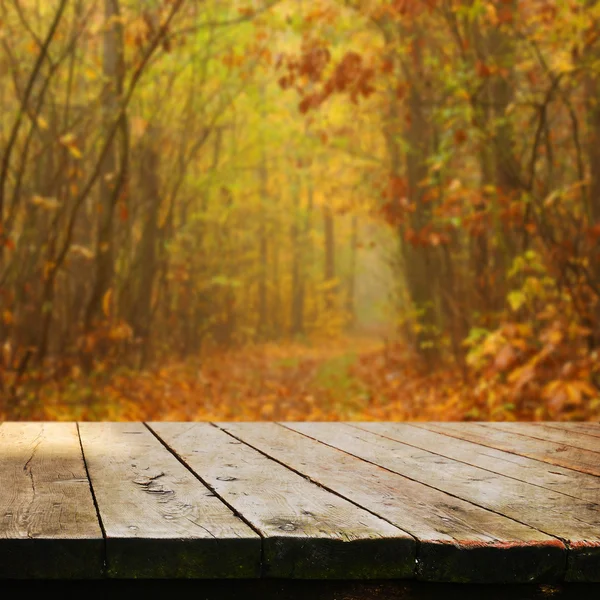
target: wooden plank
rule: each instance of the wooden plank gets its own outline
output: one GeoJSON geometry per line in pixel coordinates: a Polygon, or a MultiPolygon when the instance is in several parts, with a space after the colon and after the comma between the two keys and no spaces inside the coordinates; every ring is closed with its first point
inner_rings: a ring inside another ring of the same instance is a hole
{"type": "Polygon", "coordinates": [[[368,579],[405,578],[414,576],[416,544],[414,538],[396,527],[318,486],[232,437],[223,431],[207,423],[178,424],[174,423],[153,423],[149,425],[179,457],[263,536],[263,574],[268,577],[331,579],[368,579]]]}
{"type": "Polygon", "coordinates": [[[142,423],[80,423],[80,433],[85,458],[105,531],[108,576],[118,578],[240,578],[250,578],[260,576],[261,539],[169,452],[142,423]]]}
{"type": "MultiPolygon", "coordinates": [[[[486,423],[486,426],[521,435],[553,442],[563,445],[588,450],[592,452],[600,453],[600,439],[577,431],[553,428],[542,423],[508,422],[498,422],[494,423],[486,423]]],[[[600,456],[597,463],[600,465],[600,456]]]]}
{"type": "Polygon", "coordinates": [[[443,428],[443,433],[471,441],[481,445],[498,449],[518,455],[524,456],[554,465],[560,466],[600,477],[600,461],[597,453],[567,446],[553,442],[536,439],[488,427],[482,423],[469,423],[445,422],[443,423],[430,423],[431,427],[443,428]]]}
{"type": "Polygon", "coordinates": [[[294,423],[291,428],[358,457],[487,509],[500,513],[567,542],[569,553],[566,579],[581,581],[600,581],[600,513],[598,505],[590,504],[547,490],[416,448],[374,433],[378,426],[393,428],[394,424],[363,423],[351,425],[320,423],[294,423]]]}
{"type": "Polygon", "coordinates": [[[547,426],[570,431],[574,431],[597,437],[600,437],[600,423],[588,422],[544,422],[547,426]]]}
{"type": "Polygon", "coordinates": [[[75,423],[2,423],[0,430],[0,578],[95,578],[102,576],[104,542],[85,469],[75,423]]]}
{"type": "Polygon", "coordinates": [[[314,481],[389,521],[418,539],[417,578],[429,581],[508,583],[557,580],[563,574],[566,554],[564,546],[555,539],[514,521],[356,458],[342,451],[330,447],[274,423],[220,423],[219,426],[239,439],[314,481]]]}
{"type": "Polygon", "coordinates": [[[600,478],[561,467],[551,465],[537,460],[482,446],[473,442],[445,435],[444,423],[414,423],[410,424],[397,424],[390,436],[412,446],[426,450],[500,474],[593,503],[600,503],[600,478]]]}

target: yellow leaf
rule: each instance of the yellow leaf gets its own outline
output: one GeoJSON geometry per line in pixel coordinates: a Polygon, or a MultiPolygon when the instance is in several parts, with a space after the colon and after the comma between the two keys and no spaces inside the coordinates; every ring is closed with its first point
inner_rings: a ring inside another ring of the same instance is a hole
{"type": "Polygon", "coordinates": [[[113,291],[111,287],[104,295],[102,302],[102,308],[104,313],[106,317],[109,317],[111,308],[112,296],[113,291]]]}
{"type": "Polygon", "coordinates": [[[67,148],[70,154],[76,159],[80,159],[82,158],[82,154],[80,150],[74,145],[68,145],[67,148]]]}
{"type": "Polygon", "coordinates": [[[131,128],[132,136],[137,139],[141,138],[147,130],[148,125],[148,121],[140,117],[136,116],[131,119],[131,128]]]}
{"type": "Polygon", "coordinates": [[[56,210],[59,206],[59,201],[55,198],[47,197],[43,197],[39,195],[34,195],[31,200],[31,203],[42,208],[46,210],[56,210]]]}
{"type": "Polygon", "coordinates": [[[527,297],[523,292],[519,290],[515,290],[510,292],[507,297],[507,300],[511,307],[512,311],[518,311],[527,301],[527,297]]]}
{"type": "Polygon", "coordinates": [[[60,137],[59,141],[62,145],[66,147],[69,152],[74,158],[79,159],[83,156],[77,145],[75,136],[71,133],[67,133],[60,137]]]}
{"type": "Polygon", "coordinates": [[[94,258],[94,254],[89,248],[79,245],[75,244],[71,246],[70,251],[71,253],[79,255],[86,259],[90,260],[94,258]]]}
{"type": "Polygon", "coordinates": [[[551,330],[548,334],[548,338],[547,338],[550,343],[554,345],[557,345],[561,343],[563,339],[563,334],[561,331],[557,330],[551,330]]]}
{"type": "Polygon", "coordinates": [[[564,384],[564,388],[567,396],[570,402],[574,404],[581,404],[581,391],[577,383],[578,382],[573,383],[569,382],[564,384]]]}
{"type": "Polygon", "coordinates": [[[448,187],[448,191],[453,192],[458,190],[461,188],[462,184],[460,180],[455,178],[456,179],[453,179],[448,187]]]}
{"type": "Polygon", "coordinates": [[[491,25],[496,26],[498,23],[498,17],[496,9],[490,2],[486,6],[486,10],[488,19],[491,25]]]}
{"type": "Polygon", "coordinates": [[[71,144],[75,143],[75,136],[71,133],[67,133],[65,134],[59,138],[59,141],[62,145],[67,146],[71,144]]]}
{"type": "Polygon", "coordinates": [[[111,328],[109,334],[109,338],[115,341],[130,339],[133,333],[132,329],[128,324],[124,323],[120,323],[116,326],[111,328]]]}
{"type": "Polygon", "coordinates": [[[508,377],[508,382],[515,384],[519,388],[524,386],[534,378],[536,374],[534,365],[529,362],[523,366],[514,370],[508,377]]]}
{"type": "Polygon", "coordinates": [[[585,381],[579,381],[575,384],[582,393],[587,395],[591,397],[596,397],[599,393],[595,387],[589,383],[585,381]]]}

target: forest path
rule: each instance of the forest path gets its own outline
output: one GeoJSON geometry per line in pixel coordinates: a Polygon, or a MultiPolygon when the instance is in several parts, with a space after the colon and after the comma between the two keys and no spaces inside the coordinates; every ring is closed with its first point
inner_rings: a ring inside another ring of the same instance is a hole
{"type": "MultiPolygon", "coordinates": [[[[381,377],[394,378],[394,374],[387,373],[384,355],[385,343],[378,330],[365,333],[303,343],[266,343],[179,362],[164,363],[160,368],[141,372],[123,371],[112,376],[104,384],[92,383],[94,400],[82,402],[79,394],[69,395],[64,390],[56,390],[43,401],[44,412],[37,418],[67,420],[217,420],[354,420],[367,418],[376,397],[380,400],[381,377]]],[[[91,385],[71,382],[71,386],[82,390],[91,385]]]]}
{"type": "MultiPolygon", "coordinates": [[[[384,346],[382,339],[371,335],[355,335],[318,341],[310,344],[296,343],[266,343],[216,355],[203,361],[200,372],[196,374],[194,387],[201,392],[189,403],[184,401],[181,406],[170,405],[164,418],[175,418],[183,410],[187,418],[198,419],[231,420],[351,419],[368,404],[370,397],[369,391],[355,372],[355,368],[362,358],[379,354],[384,346]]],[[[185,375],[179,380],[186,381],[185,375]]]]}
{"type": "Polygon", "coordinates": [[[16,418],[25,420],[184,421],[443,421],[532,419],[531,414],[518,414],[502,395],[492,397],[481,390],[482,380],[473,380],[466,386],[460,371],[452,364],[429,372],[404,343],[388,344],[382,330],[376,329],[362,334],[297,343],[293,342],[256,344],[235,350],[209,353],[182,361],[167,361],[155,369],[140,371],[124,369],[111,373],[101,373],[93,379],[76,376],[44,388],[37,411],[24,412],[16,418]]]}

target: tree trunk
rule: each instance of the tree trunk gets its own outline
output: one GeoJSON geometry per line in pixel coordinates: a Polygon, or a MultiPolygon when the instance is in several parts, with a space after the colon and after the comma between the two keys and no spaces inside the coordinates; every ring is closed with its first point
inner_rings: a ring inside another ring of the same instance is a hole
{"type": "Polygon", "coordinates": [[[258,321],[256,331],[256,335],[258,339],[265,339],[268,327],[268,292],[267,288],[268,260],[267,208],[268,186],[268,173],[266,159],[266,150],[263,146],[263,149],[259,171],[260,179],[260,192],[261,198],[259,220],[259,268],[258,291],[258,321]]]}
{"type": "Polygon", "coordinates": [[[324,242],[324,248],[325,252],[324,259],[324,282],[326,286],[325,293],[325,306],[328,311],[334,309],[337,290],[337,286],[335,282],[336,275],[335,254],[335,225],[333,211],[329,205],[323,205],[324,242]]]}
{"type": "Polygon", "coordinates": [[[347,282],[346,311],[347,311],[350,328],[354,327],[356,323],[355,296],[356,284],[357,258],[358,234],[358,217],[354,214],[351,218],[350,250],[350,261],[347,282]]]}
{"type": "Polygon", "coordinates": [[[293,175],[294,179],[292,184],[293,204],[293,219],[291,229],[292,257],[291,312],[291,335],[294,336],[304,333],[304,279],[303,266],[304,232],[301,233],[300,220],[300,198],[301,194],[300,185],[300,178],[293,175]]]}
{"type": "MultiPolygon", "coordinates": [[[[119,158],[115,142],[111,144],[102,165],[99,185],[100,189],[99,205],[100,209],[96,247],[95,279],[87,309],[85,321],[85,330],[92,329],[94,319],[100,316],[103,298],[109,289],[113,278],[114,267],[113,217],[116,204],[125,181],[128,146],[126,117],[122,116],[120,124],[122,146],[119,158]],[[120,164],[118,168],[117,162],[120,157],[120,164]]],[[[122,99],[124,74],[124,55],[123,26],[120,20],[120,11],[119,0],[105,0],[105,23],[103,65],[103,72],[107,82],[103,98],[103,106],[105,130],[109,131],[116,115],[119,111],[119,105],[122,99]]]]}
{"type": "Polygon", "coordinates": [[[143,369],[150,355],[153,287],[157,266],[158,219],[161,205],[160,186],[158,177],[159,167],[159,157],[156,147],[154,130],[150,130],[146,133],[147,141],[141,152],[139,185],[143,200],[142,208],[143,222],[141,238],[138,245],[135,263],[135,269],[131,274],[135,284],[136,291],[134,295],[135,300],[131,308],[130,322],[133,328],[134,334],[141,344],[141,353],[138,367],[143,369]]]}

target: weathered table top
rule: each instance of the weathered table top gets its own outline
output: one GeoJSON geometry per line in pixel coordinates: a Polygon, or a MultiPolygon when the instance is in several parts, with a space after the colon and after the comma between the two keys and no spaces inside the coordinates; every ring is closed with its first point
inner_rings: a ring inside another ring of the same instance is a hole
{"type": "Polygon", "coordinates": [[[600,582],[600,424],[520,423],[23,423],[0,423],[0,578],[207,578],[408,579],[486,583],[579,581],[600,582]]]}

